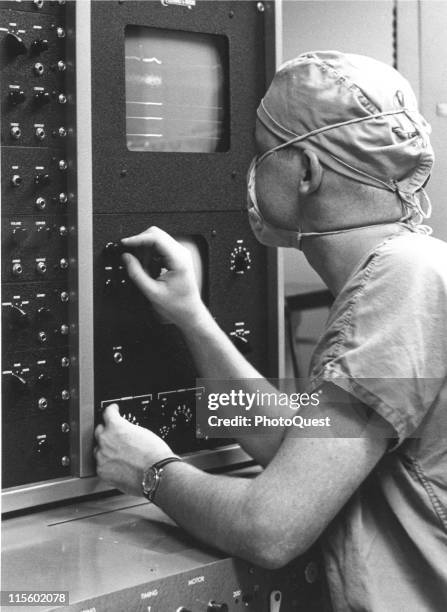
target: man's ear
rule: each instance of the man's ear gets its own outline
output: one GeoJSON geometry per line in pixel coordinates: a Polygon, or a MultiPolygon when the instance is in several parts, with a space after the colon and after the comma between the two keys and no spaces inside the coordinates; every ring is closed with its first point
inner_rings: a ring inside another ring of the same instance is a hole
{"type": "Polygon", "coordinates": [[[302,159],[304,171],[304,174],[299,183],[299,193],[305,195],[310,194],[318,190],[322,180],[323,170],[318,158],[314,152],[308,149],[304,149],[302,152],[302,159]]]}

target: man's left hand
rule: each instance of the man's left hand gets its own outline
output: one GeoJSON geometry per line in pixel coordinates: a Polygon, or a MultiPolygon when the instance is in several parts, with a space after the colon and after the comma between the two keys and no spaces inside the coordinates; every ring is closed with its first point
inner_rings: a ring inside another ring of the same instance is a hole
{"type": "Polygon", "coordinates": [[[168,445],[160,438],[152,432],[129,422],[119,414],[119,408],[117,404],[110,404],[103,412],[104,425],[96,426],[95,435],[97,442],[94,452],[97,463],[97,473],[100,478],[126,493],[137,496],[142,495],[141,483],[144,470],[153,464],[174,454],[168,445]]]}

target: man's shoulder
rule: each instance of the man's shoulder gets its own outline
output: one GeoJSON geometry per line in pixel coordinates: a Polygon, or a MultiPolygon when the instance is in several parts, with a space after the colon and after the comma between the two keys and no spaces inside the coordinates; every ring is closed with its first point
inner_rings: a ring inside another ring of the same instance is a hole
{"type": "Polygon", "coordinates": [[[388,280],[402,284],[416,280],[420,283],[426,281],[432,281],[436,279],[447,286],[447,267],[445,263],[447,259],[447,243],[431,236],[417,233],[408,233],[394,238],[379,246],[376,252],[376,265],[379,276],[376,280],[380,280],[380,274],[382,280],[388,280]]]}

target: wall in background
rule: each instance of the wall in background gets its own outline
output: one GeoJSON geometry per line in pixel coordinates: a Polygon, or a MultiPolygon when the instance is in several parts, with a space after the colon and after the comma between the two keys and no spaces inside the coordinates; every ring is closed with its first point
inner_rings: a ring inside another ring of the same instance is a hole
{"type": "MultiPolygon", "coordinates": [[[[303,52],[314,50],[332,49],[371,56],[393,65],[394,58],[393,17],[394,1],[388,0],[283,0],[282,5],[283,24],[282,33],[282,57],[284,62],[303,52]]],[[[319,336],[327,317],[327,308],[294,314],[292,319],[300,376],[306,376],[309,361],[315,343],[319,336]]],[[[325,287],[320,278],[310,267],[302,253],[292,249],[284,249],[285,294],[302,293],[325,287]]],[[[293,376],[291,364],[290,344],[286,341],[286,375],[293,376]]]]}

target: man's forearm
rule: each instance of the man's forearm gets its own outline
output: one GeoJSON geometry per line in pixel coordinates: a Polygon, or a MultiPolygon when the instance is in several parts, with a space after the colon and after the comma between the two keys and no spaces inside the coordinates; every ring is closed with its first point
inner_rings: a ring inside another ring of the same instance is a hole
{"type": "MultiPolygon", "coordinates": [[[[198,370],[202,377],[217,380],[244,379],[245,391],[254,394],[259,386],[259,380],[262,376],[240,353],[226,334],[216,323],[209,312],[204,309],[200,317],[182,330],[198,370]]],[[[268,464],[280,445],[283,435],[283,428],[275,428],[275,433],[269,436],[259,436],[250,435],[238,440],[242,447],[257,461],[262,465],[268,464]]],[[[290,415],[290,408],[282,406],[261,406],[256,406],[257,414],[273,417],[290,415]]],[[[274,393],[278,392],[275,388],[265,382],[262,389],[274,393]]]]}
{"type": "Polygon", "coordinates": [[[251,533],[253,522],[250,517],[246,502],[249,497],[249,490],[252,481],[248,479],[218,475],[207,474],[185,463],[173,463],[165,467],[167,473],[163,476],[155,498],[156,504],[180,525],[206,544],[215,546],[228,554],[237,556],[253,562],[261,562],[257,557],[256,545],[257,539],[251,533]]]}

